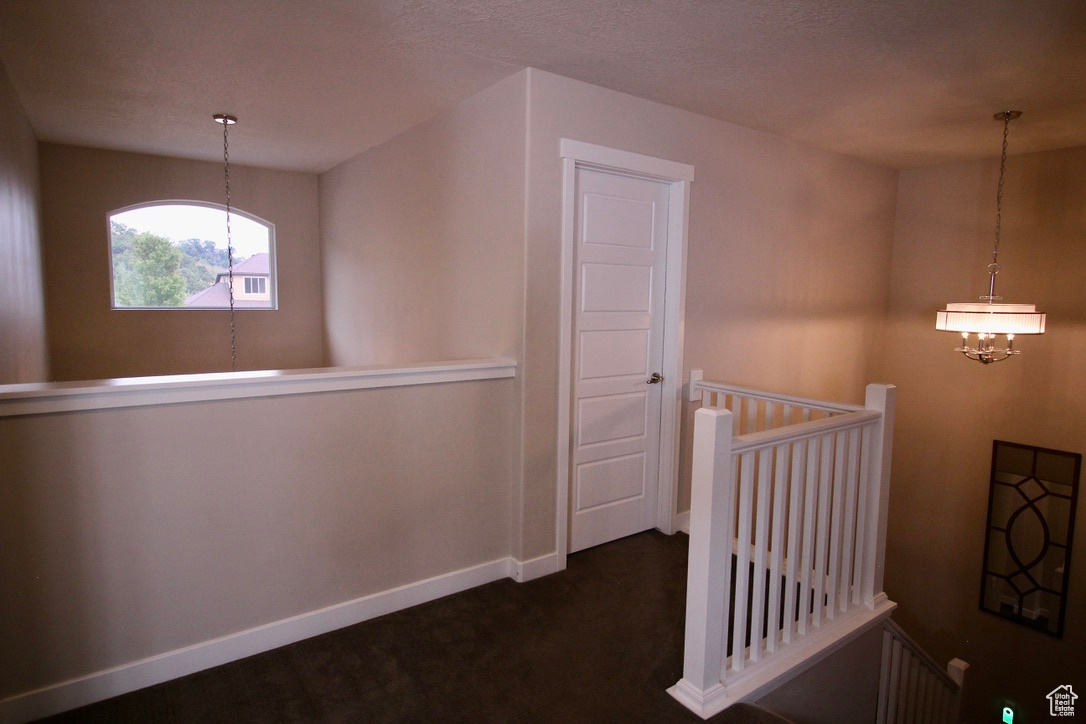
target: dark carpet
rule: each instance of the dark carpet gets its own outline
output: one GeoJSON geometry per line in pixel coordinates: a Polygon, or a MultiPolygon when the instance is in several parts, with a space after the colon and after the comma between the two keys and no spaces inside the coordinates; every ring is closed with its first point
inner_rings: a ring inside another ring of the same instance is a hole
{"type": "MultiPolygon", "coordinates": [[[[265,653],[91,705],[48,719],[57,722],[701,722],[665,691],[681,677],[688,537],[650,531],[571,555],[566,571],[525,583],[502,580],[265,653]]],[[[758,710],[737,705],[712,720],[740,724],[767,721],[758,710]]]]}

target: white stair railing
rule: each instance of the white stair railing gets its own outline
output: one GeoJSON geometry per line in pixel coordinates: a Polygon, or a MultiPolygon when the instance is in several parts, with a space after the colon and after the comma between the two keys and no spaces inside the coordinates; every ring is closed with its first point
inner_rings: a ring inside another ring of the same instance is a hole
{"type": "Polygon", "coordinates": [[[882,660],[876,723],[881,724],[921,721],[936,724],[952,724],[959,721],[961,692],[964,681],[964,673],[969,665],[957,657],[948,663],[945,671],[927,654],[890,618],[884,622],[882,660]]]}
{"type": "Polygon", "coordinates": [[[864,408],[790,397],[697,380],[691,393],[701,393],[704,406],[695,415],[686,630],[683,678],[668,692],[705,719],[737,702],[753,698],[783,676],[837,648],[889,615],[894,606],[882,592],[894,387],[869,384],[864,408]]]}

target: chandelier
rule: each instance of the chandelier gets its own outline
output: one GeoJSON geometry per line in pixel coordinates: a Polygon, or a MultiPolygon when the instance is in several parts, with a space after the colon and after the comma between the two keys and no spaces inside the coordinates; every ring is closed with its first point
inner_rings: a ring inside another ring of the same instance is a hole
{"type": "Polygon", "coordinates": [[[1043,334],[1045,330],[1045,313],[1037,311],[1034,304],[1007,304],[997,303],[1003,298],[995,295],[995,281],[1000,269],[998,258],[1001,230],[1002,203],[1007,155],[1009,122],[1021,116],[1021,111],[1001,111],[993,117],[1004,122],[1002,151],[997,194],[995,236],[991,262],[987,267],[989,278],[988,295],[980,297],[980,303],[948,303],[945,309],[937,312],[936,329],[962,334],[962,345],[954,349],[972,360],[987,364],[1002,361],[1021,352],[1013,347],[1015,335],[1024,334],[1043,334]],[[1006,346],[1000,346],[999,335],[1004,337],[1006,346]],[[977,338],[975,346],[971,345],[973,335],[977,338]]]}

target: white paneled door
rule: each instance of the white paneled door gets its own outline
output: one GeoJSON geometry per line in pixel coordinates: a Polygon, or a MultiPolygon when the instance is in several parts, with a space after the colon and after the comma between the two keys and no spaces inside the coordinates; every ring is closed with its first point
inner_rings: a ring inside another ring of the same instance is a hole
{"type": "Polygon", "coordinates": [[[575,257],[570,472],[571,490],[570,553],[652,528],[656,520],[659,478],[661,387],[659,383],[663,360],[663,315],[669,190],[667,183],[578,166],[575,181],[575,257]]]}

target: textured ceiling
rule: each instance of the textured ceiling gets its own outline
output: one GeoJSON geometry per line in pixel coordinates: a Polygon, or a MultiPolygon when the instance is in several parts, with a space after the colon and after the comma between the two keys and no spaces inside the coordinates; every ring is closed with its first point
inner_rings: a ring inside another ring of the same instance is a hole
{"type": "Polygon", "coordinates": [[[1012,131],[1012,153],[1086,144],[1086,0],[230,0],[0,0],[0,57],[40,140],[197,158],[221,158],[210,114],[223,111],[239,115],[241,124],[231,137],[231,158],[239,163],[319,172],[382,142],[527,65],[899,168],[998,154],[1000,131],[991,114],[1008,107],[1026,112],[1012,131]]]}

